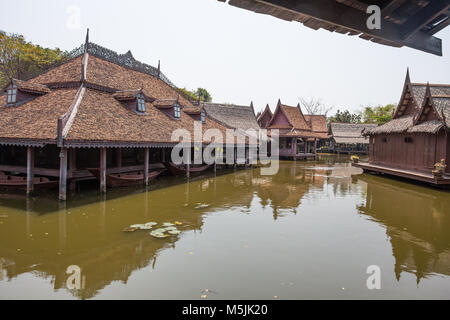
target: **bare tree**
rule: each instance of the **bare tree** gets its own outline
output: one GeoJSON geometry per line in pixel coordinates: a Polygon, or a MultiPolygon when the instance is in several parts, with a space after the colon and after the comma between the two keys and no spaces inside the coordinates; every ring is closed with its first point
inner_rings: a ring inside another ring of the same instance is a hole
{"type": "Polygon", "coordinates": [[[307,100],[303,98],[299,97],[300,105],[305,108],[308,114],[313,115],[324,115],[326,116],[328,112],[333,108],[331,107],[327,107],[323,104],[321,99],[317,99],[313,97],[311,99],[307,100]]]}

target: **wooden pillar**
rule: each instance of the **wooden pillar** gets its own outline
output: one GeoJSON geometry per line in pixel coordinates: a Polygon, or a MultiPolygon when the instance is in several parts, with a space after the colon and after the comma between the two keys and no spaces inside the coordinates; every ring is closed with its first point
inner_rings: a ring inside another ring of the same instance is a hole
{"type": "Polygon", "coordinates": [[[59,186],[59,200],[64,201],[66,200],[67,178],[67,148],[63,147],[62,147],[60,151],[60,165],[59,186]]]}
{"type": "Polygon", "coordinates": [[[166,162],[165,158],[166,160],[166,149],[164,148],[162,148],[162,162],[164,163],[166,162]]]}
{"type": "Polygon", "coordinates": [[[27,146],[27,186],[26,193],[27,195],[31,195],[34,189],[34,147],[29,146],[28,148],[27,146]]]}
{"type": "Polygon", "coordinates": [[[106,148],[102,147],[104,148],[100,148],[100,190],[102,193],[106,193],[106,150],[107,152],[106,148]]]}
{"type": "Polygon", "coordinates": [[[314,142],[314,153],[316,159],[317,152],[316,149],[317,151],[317,140],[315,137],[314,142]]]}
{"type": "Polygon", "coordinates": [[[189,155],[187,160],[186,167],[186,177],[189,178],[190,176],[190,158],[191,156],[189,155]]]}
{"type": "Polygon", "coordinates": [[[307,143],[307,138],[304,138],[304,146],[305,160],[307,157],[306,158],[307,151],[307,147],[308,141],[307,143]]]}
{"type": "Polygon", "coordinates": [[[121,148],[117,148],[116,151],[116,166],[119,168],[123,167],[122,166],[122,152],[121,148]]]}
{"type": "Polygon", "coordinates": [[[149,180],[149,148],[145,148],[144,159],[144,183],[147,187],[149,180]]]}
{"type": "Polygon", "coordinates": [[[236,169],[237,165],[237,146],[234,146],[234,169],[236,169]]]}
{"type": "Polygon", "coordinates": [[[76,188],[76,182],[73,178],[73,174],[75,170],[76,172],[76,150],[77,149],[74,148],[70,149],[68,154],[69,158],[69,173],[70,181],[68,186],[69,188],[69,190],[74,191],[76,188]]]}
{"type": "Polygon", "coordinates": [[[218,172],[217,171],[217,147],[215,147],[214,150],[214,173],[218,172]]]}

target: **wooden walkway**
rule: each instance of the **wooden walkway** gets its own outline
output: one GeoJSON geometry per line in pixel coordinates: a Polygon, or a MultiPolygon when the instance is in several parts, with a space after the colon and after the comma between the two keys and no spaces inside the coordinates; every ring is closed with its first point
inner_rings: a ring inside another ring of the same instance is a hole
{"type": "Polygon", "coordinates": [[[360,168],[365,172],[374,172],[386,174],[419,181],[429,183],[437,186],[450,185],[450,176],[445,176],[441,179],[435,179],[431,173],[427,173],[418,171],[402,169],[385,166],[358,162],[360,163],[352,163],[352,166],[360,168]]]}

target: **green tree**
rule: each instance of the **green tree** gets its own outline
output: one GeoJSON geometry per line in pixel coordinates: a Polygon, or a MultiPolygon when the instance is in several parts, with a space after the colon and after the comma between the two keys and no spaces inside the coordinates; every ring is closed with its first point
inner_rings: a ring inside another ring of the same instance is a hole
{"type": "Polygon", "coordinates": [[[178,88],[178,90],[184,94],[189,97],[193,100],[199,100],[205,102],[210,102],[212,101],[212,97],[209,92],[205,89],[203,88],[199,88],[196,90],[195,91],[186,89],[187,88],[178,88]]]}
{"type": "Polygon", "coordinates": [[[26,41],[22,35],[14,34],[9,34],[0,30],[0,87],[2,87],[8,83],[12,78],[22,79],[26,79],[35,75],[55,64],[63,61],[68,58],[67,52],[64,52],[57,48],[55,49],[44,48],[26,41]]]}
{"type": "Polygon", "coordinates": [[[197,88],[197,91],[196,89],[195,93],[200,99],[201,100],[205,102],[210,102],[212,101],[212,97],[208,91],[206,89],[202,88],[197,88]]]}
{"type": "Polygon", "coordinates": [[[380,105],[375,107],[371,107],[369,106],[365,107],[361,114],[364,123],[376,123],[380,125],[390,121],[391,120],[392,120],[393,111],[395,110],[396,106],[393,104],[387,104],[389,105],[382,106],[380,105]]]}
{"type": "Polygon", "coordinates": [[[352,123],[361,123],[361,115],[357,113],[352,113],[348,110],[343,111],[337,110],[336,114],[333,116],[329,117],[329,122],[333,122],[352,123]]]}

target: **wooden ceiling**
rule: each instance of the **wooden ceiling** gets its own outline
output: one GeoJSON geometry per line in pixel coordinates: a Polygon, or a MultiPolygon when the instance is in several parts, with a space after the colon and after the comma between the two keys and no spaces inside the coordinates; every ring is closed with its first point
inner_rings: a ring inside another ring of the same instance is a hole
{"type": "MultiPolygon", "coordinates": [[[[360,38],[381,44],[397,47],[405,46],[440,56],[442,56],[442,41],[433,35],[448,26],[450,22],[450,0],[320,0],[228,0],[230,5],[263,14],[267,14],[288,21],[297,21],[315,30],[322,28],[331,31],[354,36],[358,35],[360,38]],[[368,30],[366,22],[370,15],[366,12],[368,5],[378,5],[381,10],[381,29],[368,30]]],[[[217,0],[223,2],[227,0],[217,0]]]]}

